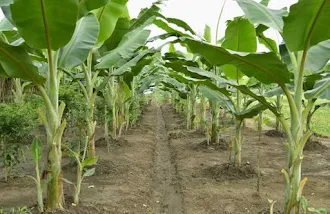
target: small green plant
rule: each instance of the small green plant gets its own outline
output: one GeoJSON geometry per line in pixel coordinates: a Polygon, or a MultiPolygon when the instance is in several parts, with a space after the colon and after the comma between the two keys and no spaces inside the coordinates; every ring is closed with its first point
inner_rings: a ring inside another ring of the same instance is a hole
{"type": "Polygon", "coordinates": [[[274,212],[274,206],[277,201],[272,200],[268,199],[268,203],[270,204],[269,214],[273,214],[274,212]]]}
{"type": "Polygon", "coordinates": [[[34,177],[29,175],[27,176],[31,178],[35,181],[37,188],[37,199],[39,211],[42,212],[44,211],[43,196],[43,189],[42,185],[40,172],[39,167],[39,163],[42,157],[42,146],[39,139],[35,137],[33,140],[31,149],[32,151],[32,156],[33,160],[35,163],[36,176],[34,177]]]}
{"type": "Polygon", "coordinates": [[[32,214],[32,209],[29,208],[25,206],[24,207],[20,207],[14,208],[9,209],[9,211],[5,211],[5,210],[1,208],[0,210],[0,214],[32,214]]]}
{"type": "Polygon", "coordinates": [[[98,160],[98,157],[92,157],[86,158],[87,149],[88,145],[88,137],[86,137],[82,156],[81,158],[80,151],[80,146],[78,146],[78,151],[76,152],[70,149],[68,146],[64,145],[71,153],[72,155],[75,159],[77,163],[77,178],[76,183],[74,183],[62,177],[63,181],[73,185],[75,189],[74,204],[78,206],[79,200],[79,198],[81,190],[81,185],[85,177],[92,176],[95,172],[95,168],[92,168],[85,170],[86,167],[95,165],[98,160]]]}
{"type": "Polygon", "coordinates": [[[322,214],[326,214],[328,213],[326,209],[324,208],[315,208],[309,207],[309,206],[308,202],[306,198],[302,196],[301,200],[300,201],[301,206],[303,210],[303,212],[304,214],[311,213],[322,214]]]}
{"type": "Polygon", "coordinates": [[[32,139],[32,134],[35,129],[37,125],[38,120],[38,116],[33,107],[31,103],[14,104],[10,104],[2,103],[0,106],[0,139],[4,141],[6,145],[11,144],[23,143],[27,143],[27,139],[32,139]]]}
{"type": "Polygon", "coordinates": [[[19,164],[23,161],[23,152],[19,146],[17,145],[7,145],[4,143],[2,143],[2,147],[0,155],[0,160],[3,164],[4,165],[4,169],[5,181],[8,182],[9,177],[13,176],[12,175],[12,172],[14,167],[19,164]]]}

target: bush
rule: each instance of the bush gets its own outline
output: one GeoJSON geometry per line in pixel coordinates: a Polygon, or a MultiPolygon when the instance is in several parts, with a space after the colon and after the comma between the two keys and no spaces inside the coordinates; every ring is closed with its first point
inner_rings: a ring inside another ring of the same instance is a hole
{"type": "Polygon", "coordinates": [[[67,121],[69,127],[82,126],[84,125],[86,110],[86,103],[82,93],[79,91],[79,87],[77,83],[72,83],[61,86],[59,92],[59,100],[65,103],[66,105],[63,116],[67,121]]]}
{"type": "Polygon", "coordinates": [[[0,104],[0,160],[4,166],[5,170],[5,180],[7,181],[9,176],[11,178],[12,169],[17,165],[23,160],[23,152],[20,148],[20,143],[29,143],[33,137],[33,133],[37,125],[38,121],[38,116],[31,103],[24,103],[20,104],[0,104]]]}
{"type": "Polygon", "coordinates": [[[0,139],[8,143],[30,143],[35,129],[38,123],[38,116],[32,103],[24,103],[22,104],[0,104],[0,139]]]}
{"type": "Polygon", "coordinates": [[[33,109],[37,109],[43,106],[44,104],[43,105],[43,100],[41,96],[36,94],[27,94],[25,98],[26,103],[30,103],[33,109]]]}

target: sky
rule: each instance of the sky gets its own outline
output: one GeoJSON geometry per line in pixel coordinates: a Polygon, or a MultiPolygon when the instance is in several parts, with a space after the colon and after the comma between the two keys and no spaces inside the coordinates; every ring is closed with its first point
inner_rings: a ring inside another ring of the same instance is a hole
{"type": "MultiPolygon", "coordinates": [[[[206,24],[210,26],[212,30],[213,40],[215,40],[215,31],[218,18],[220,12],[223,4],[226,1],[225,7],[220,23],[219,31],[218,33],[220,39],[224,36],[226,25],[226,20],[232,20],[234,17],[243,15],[242,11],[235,0],[171,0],[167,0],[162,8],[162,13],[167,17],[179,18],[186,22],[198,33],[202,35],[206,24]]],[[[142,8],[149,7],[156,0],[129,0],[128,5],[131,17],[133,18],[137,16],[142,8]]],[[[293,4],[299,0],[271,0],[269,6],[270,8],[275,9],[279,9],[284,7],[288,7],[293,4]]],[[[280,42],[278,36],[273,32],[269,31],[265,34],[275,40],[275,41],[280,42]]],[[[163,32],[156,27],[152,27],[152,36],[154,36],[162,33],[163,32]]],[[[0,11],[0,20],[3,16],[2,11],[0,11]]]]}
{"type": "MultiPolygon", "coordinates": [[[[227,20],[232,20],[234,17],[244,15],[243,11],[241,10],[236,1],[232,0],[168,0],[162,8],[162,13],[167,17],[172,17],[181,19],[189,24],[195,31],[203,36],[204,28],[206,24],[210,26],[212,30],[213,40],[215,40],[215,31],[218,19],[222,6],[226,1],[225,8],[222,15],[220,23],[218,35],[219,35],[219,39],[223,37],[225,32],[227,20]]],[[[141,8],[147,7],[151,5],[154,0],[131,0],[128,4],[129,9],[131,17],[136,17],[138,14],[141,8]]],[[[293,4],[299,0],[271,0],[269,6],[270,8],[275,9],[280,9],[284,7],[289,7],[293,4]]],[[[268,32],[265,34],[271,37],[276,41],[278,40],[278,36],[273,32],[268,32]]],[[[163,32],[154,27],[152,33],[157,35],[163,32]]]]}

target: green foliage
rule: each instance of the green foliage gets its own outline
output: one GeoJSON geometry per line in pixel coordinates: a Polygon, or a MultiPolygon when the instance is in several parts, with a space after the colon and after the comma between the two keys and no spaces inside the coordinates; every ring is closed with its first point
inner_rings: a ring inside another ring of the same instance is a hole
{"type": "Polygon", "coordinates": [[[150,30],[137,29],[135,30],[130,32],[125,35],[119,44],[118,47],[113,50],[100,59],[100,63],[95,66],[96,69],[109,68],[113,66],[119,62],[122,58],[127,58],[131,56],[131,55],[136,49],[145,44],[150,34],[150,30]]]}
{"type": "Polygon", "coordinates": [[[41,165],[39,163],[42,158],[42,152],[43,148],[42,145],[37,137],[35,137],[32,142],[31,150],[32,156],[33,162],[34,160],[35,166],[36,175],[35,177],[28,175],[26,176],[29,177],[35,181],[37,189],[37,198],[38,208],[41,213],[43,213],[44,209],[43,194],[43,184],[48,182],[43,180],[42,179],[40,173],[39,165],[41,165]]]}
{"type": "Polygon", "coordinates": [[[312,118],[311,125],[311,129],[315,132],[326,136],[330,136],[330,130],[329,121],[327,117],[324,116],[326,115],[330,115],[330,108],[328,107],[322,107],[316,111],[312,118]]]}
{"type": "Polygon", "coordinates": [[[129,0],[110,0],[108,4],[101,8],[96,12],[96,16],[98,17],[100,24],[100,32],[98,36],[97,43],[97,44],[101,44],[111,36],[116,26],[117,20],[121,17],[124,12],[126,8],[126,4],[129,0]]]}
{"type": "Polygon", "coordinates": [[[34,110],[34,109],[30,103],[25,103],[21,104],[0,104],[0,140],[1,144],[0,155],[0,160],[3,164],[5,168],[6,172],[6,179],[11,175],[13,167],[14,167],[23,161],[24,154],[20,147],[20,143],[28,143],[32,137],[34,131],[37,125],[38,119],[37,113],[34,110]]]}
{"type": "Polygon", "coordinates": [[[305,64],[306,69],[308,69],[312,72],[318,72],[322,70],[330,58],[330,40],[326,40],[326,41],[321,42],[315,46],[312,47],[308,52],[305,64]]]}
{"type": "Polygon", "coordinates": [[[80,65],[85,61],[88,55],[96,43],[99,31],[99,23],[97,19],[94,14],[90,14],[82,18],[78,22],[74,33],[69,43],[61,49],[59,59],[59,67],[66,68],[70,69],[80,65]]]}
{"type": "Polygon", "coordinates": [[[27,102],[22,104],[0,104],[0,139],[4,140],[7,144],[26,143],[30,142],[31,137],[37,125],[38,120],[38,116],[33,107],[33,104],[27,102]]]}
{"type": "Polygon", "coordinates": [[[275,83],[282,84],[290,82],[290,74],[285,64],[281,62],[275,53],[250,54],[242,53],[231,53],[224,48],[215,46],[188,38],[185,38],[183,42],[188,45],[191,51],[196,54],[200,54],[202,56],[210,63],[215,66],[221,66],[227,64],[232,64],[236,66],[239,70],[249,77],[253,76],[261,82],[265,84],[275,83]]]}
{"type": "MultiPolygon", "coordinates": [[[[104,118],[105,104],[105,99],[102,98],[104,97],[97,96],[95,99],[95,109],[94,114],[95,120],[100,121],[102,123],[104,122],[104,118]]],[[[112,117],[112,113],[110,110],[108,113],[109,120],[110,122],[112,117]]]]}
{"type": "Polygon", "coordinates": [[[38,69],[32,64],[32,60],[23,46],[12,46],[7,44],[0,41],[0,77],[10,77],[19,78],[41,84],[41,83],[46,82],[44,78],[38,74],[38,69]]]}
{"type": "Polygon", "coordinates": [[[132,101],[131,100],[130,111],[129,109],[130,115],[130,123],[134,125],[138,120],[140,117],[142,113],[141,106],[142,106],[146,105],[144,104],[145,102],[141,95],[136,95],[132,101]]]}
{"type": "Polygon", "coordinates": [[[95,9],[97,9],[104,6],[105,5],[110,1],[108,0],[83,0],[79,5],[79,16],[81,17],[86,15],[91,11],[95,9]]]}
{"type": "Polygon", "coordinates": [[[264,32],[269,28],[263,25],[259,25],[256,29],[256,33],[258,38],[259,43],[262,44],[268,49],[273,52],[277,53],[279,52],[278,50],[277,43],[273,40],[265,36],[264,33],[264,32]]]}
{"type": "MultiPolygon", "coordinates": [[[[241,17],[237,17],[232,21],[227,21],[227,27],[224,40],[222,43],[222,47],[230,50],[242,52],[256,52],[257,48],[256,29],[255,31],[254,25],[249,22],[249,20],[241,17]]],[[[224,72],[226,77],[232,79],[239,79],[243,77],[242,73],[238,71],[236,67],[232,65],[226,65],[221,67],[224,72]]]]}
{"type": "Polygon", "coordinates": [[[32,144],[32,156],[33,160],[37,163],[41,160],[42,156],[42,146],[39,139],[38,138],[34,138],[32,144]]]}
{"type": "Polygon", "coordinates": [[[324,208],[315,208],[309,207],[309,205],[307,199],[304,197],[302,197],[300,201],[301,206],[304,211],[304,213],[311,213],[322,214],[326,214],[328,213],[326,209],[324,208]]]}
{"type": "Polygon", "coordinates": [[[244,12],[246,17],[254,24],[258,25],[261,24],[274,29],[280,32],[282,31],[283,27],[283,21],[282,17],[287,15],[289,13],[285,10],[273,10],[266,7],[263,3],[259,3],[255,1],[247,0],[238,0],[237,2],[244,12]]]}
{"type": "Polygon", "coordinates": [[[24,207],[10,208],[9,210],[1,209],[0,207],[0,214],[32,214],[32,209],[29,208],[25,206],[24,207]]]}
{"type": "Polygon", "coordinates": [[[235,51],[244,52],[256,52],[257,49],[256,32],[253,24],[250,23],[249,20],[241,17],[237,17],[233,20],[227,22],[227,26],[225,35],[225,39],[222,44],[222,47],[235,51]]]}
{"type": "Polygon", "coordinates": [[[292,5],[290,8],[290,12],[289,16],[284,18],[284,26],[283,33],[284,39],[290,51],[294,51],[307,50],[311,47],[319,43],[330,38],[330,31],[326,31],[323,29],[327,29],[330,19],[329,13],[330,9],[330,2],[326,0],[316,0],[312,1],[308,0],[301,0],[296,4],[292,5]]]}
{"type": "Polygon", "coordinates": [[[5,180],[8,181],[8,177],[9,179],[12,175],[13,168],[19,164],[23,161],[24,154],[19,145],[15,144],[6,144],[6,142],[3,142],[3,145],[1,146],[0,147],[2,147],[0,151],[1,151],[0,156],[0,162],[2,162],[4,166],[5,170],[5,180]]]}
{"type": "Polygon", "coordinates": [[[57,50],[67,44],[70,40],[73,34],[75,27],[78,14],[78,0],[49,0],[45,1],[35,0],[15,0],[13,4],[10,6],[13,19],[20,34],[31,47],[39,49],[49,48],[52,50],[57,50]]]}
{"type": "Polygon", "coordinates": [[[64,102],[66,105],[63,116],[67,121],[69,126],[73,127],[78,126],[84,126],[85,122],[85,116],[87,107],[86,102],[82,94],[79,89],[80,89],[77,83],[70,83],[61,86],[59,92],[59,100],[64,102]]]}
{"type": "Polygon", "coordinates": [[[28,93],[27,95],[26,93],[25,99],[26,103],[29,103],[33,109],[37,109],[42,107],[43,105],[43,101],[41,96],[36,94],[32,94],[28,93]]]}

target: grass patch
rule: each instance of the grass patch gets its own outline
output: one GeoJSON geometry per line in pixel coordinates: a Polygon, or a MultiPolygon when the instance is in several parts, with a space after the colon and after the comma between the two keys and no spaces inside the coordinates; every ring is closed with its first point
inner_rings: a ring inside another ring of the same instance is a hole
{"type": "MultiPolygon", "coordinates": [[[[327,136],[330,136],[330,107],[323,107],[318,109],[315,113],[312,118],[311,124],[311,128],[315,133],[327,136]]],[[[263,124],[271,127],[275,127],[276,119],[272,112],[269,111],[269,110],[265,110],[263,115],[264,119],[263,120],[263,124]]],[[[283,113],[286,119],[290,119],[290,112],[287,100],[283,99],[282,105],[283,105],[282,109],[282,113],[283,113]]]]}

